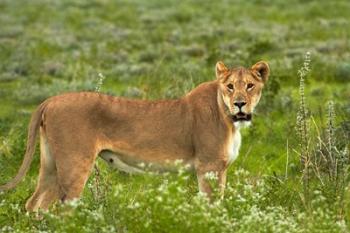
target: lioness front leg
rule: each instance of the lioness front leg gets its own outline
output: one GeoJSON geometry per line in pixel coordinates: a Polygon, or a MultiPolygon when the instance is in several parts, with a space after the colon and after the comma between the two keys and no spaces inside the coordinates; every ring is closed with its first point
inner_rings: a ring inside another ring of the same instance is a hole
{"type": "Polygon", "coordinates": [[[200,163],[196,166],[196,170],[198,182],[199,191],[206,194],[208,198],[212,200],[212,196],[213,188],[217,188],[219,193],[220,197],[223,198],[226,183],[227,169],[226,163],[223,161],[219,161],[221,162],[210,163],[204,164],[206,163],[200,163]],[[212,187],[209,181],[211,175],[212,173],[215,177],[214,183],[215,185],[216,186],[212,187]]]}

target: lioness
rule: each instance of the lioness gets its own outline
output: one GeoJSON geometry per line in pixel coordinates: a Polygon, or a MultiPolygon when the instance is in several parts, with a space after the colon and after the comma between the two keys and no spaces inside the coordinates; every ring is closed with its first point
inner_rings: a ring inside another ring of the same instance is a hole
{"type": "Polygon", "coordinates": [[[26,210],[31,211],[48,208],[50,204],[58,200],[64,201],[79,198],[94,164],[95,159],[99,156],[116,167],[127,172],[137,172],[141,171],[140,163],[155,164],[159,167],[167,166],[177,160],[181,160],[195,169],[198,178],[199,190],[211,196],[211,187],[205,177],[207,172],[215,172],[218,177],[219,188],[222,194],[225,188],[226,172],[229,164],[237,158],[241,142],[241,136],[239,131],[242,126],[250,123],[253,111],[261,96],[262,89],[269,76],[269,67],[266,62],[260,61],[248,69],[241,67],[229,70],[221,61],[216,64],[216,80],[203,83],[178,100],[147,101],[125,99],[92,92],[70,93],[52,97],[44,101],[32,115],[28,134],[26,151],[23,162],[17,175],[8,183],[0,187],[0,191],[7,190],[15,187],[27,172],[34,156],[36,137],[40,128],[40,153],[41,161],[38,184],[34,193],[26,203],[26,210]]]}

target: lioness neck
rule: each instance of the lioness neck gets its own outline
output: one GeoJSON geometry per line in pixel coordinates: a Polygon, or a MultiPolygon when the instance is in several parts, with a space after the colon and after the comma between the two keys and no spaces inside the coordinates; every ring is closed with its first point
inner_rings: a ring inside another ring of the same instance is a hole
{"type": "Polygon", "coordinates": [[[198,115],[205,121],[206,119],[216,124],[225,125],[228,129],[232,131],[233,127],[232,121],[229,116],[226,112],[225,106],[222,99],[218,94],[218,80],[207,82],[201,84],[194,89],[190,92],[184,97],[185,101],[191,105],[192,111],[198,113],[194,115],[198,115]]]}

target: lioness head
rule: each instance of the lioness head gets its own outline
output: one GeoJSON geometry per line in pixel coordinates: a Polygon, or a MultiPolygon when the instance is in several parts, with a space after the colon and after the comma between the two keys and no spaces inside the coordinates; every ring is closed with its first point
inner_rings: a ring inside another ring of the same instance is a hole
{"type": "Polygon", "coordinates": [[[244,125],[251,122],[253,112],[260,99],[263,87],[269,76],[269,67],[266,62],[260,61],[248,69],[242,67],[231,69],[227,68],[223,62],[218,62],[216,65],[216,76],[219,82],[219,88],[218,97],[222,99],[226,113],[228,113],[236,126],[242,124],[244,125]]]}

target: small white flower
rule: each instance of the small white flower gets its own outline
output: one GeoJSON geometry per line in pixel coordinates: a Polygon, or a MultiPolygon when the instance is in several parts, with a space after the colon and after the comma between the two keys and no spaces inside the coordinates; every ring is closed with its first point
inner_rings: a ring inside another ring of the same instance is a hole
{"type": "Polygon", "coordinates": [[[218,173],[216,172],[211,171],[206,173],[205,174],[205,178],[208,180],[217,180],[218,178],[218,173]]]}

